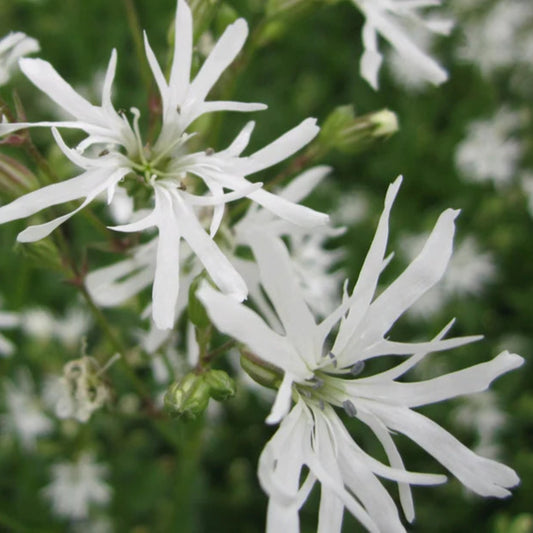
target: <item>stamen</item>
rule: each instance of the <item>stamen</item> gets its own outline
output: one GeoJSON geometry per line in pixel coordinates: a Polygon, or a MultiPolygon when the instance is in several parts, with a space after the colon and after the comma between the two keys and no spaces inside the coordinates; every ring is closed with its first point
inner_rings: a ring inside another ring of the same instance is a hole
{"type": "Polygon", "coordinates": [[[345,400],[342,404],[344,410],[348,416],[352,418],[356,417],[357,413],[357,410],[351,400],[345,400]]]}
{"type": "Polygon", "coordinates": [[[215,150],[213,148],[209,147],[205,150],[205,155],[210,156],[214,154],[215,152],[215,150]]]}
{"type": "Polygon", "coordinates": [[[356,376],[360,374],[363,370],[365,366],[365,362],[363,361],[358,361],[352,365],[350,369],[350,373],[352,376],[356,376]]]}
{"type": "Polygon", "coordinates": [[[332,351],[328,352],[328,356],[332,361],[333,366],[336,368],[337,368],[337,360],[335,355],[334,355],[332,351]]]}
{"type": "Polygon", "coordinates": [[[315,390],[322,388],[324,384],[324,380],[315,376],[311,381],[312,381],[312,388],[315,390]]]}
{"type": "Polygon", "coordinates": [[[147,163],[144,154],[144,147],[143,149],[139,126],[140,112],[137,108],[133,107],[130,110],[133,116],[133,129],[137,146],[137,149],[142,162],[145,166],[147,163]]]}
{"type": "Polygon", "coordinates": [[[324,400],[320,399],[319,402],[319,407],[323,412],[325,408],[325,404],[324,400]]]}
{"type": "Polygon", "coordinates": [[[121,355],[120,353],[115,353],[107,362],[94,376],[98,376],[103,373],[114,363],[119,359],[120,359],[121,355]]]}

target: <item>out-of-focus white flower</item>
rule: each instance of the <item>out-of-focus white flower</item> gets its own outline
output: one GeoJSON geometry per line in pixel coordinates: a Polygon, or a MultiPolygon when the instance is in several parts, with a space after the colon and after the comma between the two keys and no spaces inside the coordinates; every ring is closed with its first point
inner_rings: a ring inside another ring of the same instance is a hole
{"type": "Polygon", "coordinates": [[[9,81],[12,72],[20,58],[26,55],[40,51],[39,43],[34,39],[21,32],[13,32],[0,39],[0,86],[5,84],[9,81]]]}
{"type": "Polygon", "coordinates": [[[496,397],[492,391],[486,391],[485,392],[467,397],[461,406],[456,409],[453,413],[454,420],[463,427],[474,431],[477,437],[477,440],[475,449],[478,453],[491,458],[497,458],[500,454],[500,445],[497,441],[498,434],[504,426],[506,421],[505,413],[498,406],[496,397]]]}
{"type": "Polygon", "coordinates": [[[430,419],[416,412],[413,408],[485,390],[494,379],[524,363],[520,356],[505,351],[491,361],[425,381],[407,382],[397,380],[430,353],[447,350],[477,340],[481,337],[444,338],[453,321],[430,341],[417,343],[394,342],[387,335],[398,318],[442,277],[451,255],[457,212],[449,208],[441,214],[422,251],[397,279],[376,297],[379,276],[390,260],[385,257],[389,214],[400,184],[399,178],[388,190],[384,209],[374,238],[353,291],[334,312],[317,325],[304,299],[286,249],[280,240],[258,230],[252,248],[260,269],[261,283],[283,325],[283,335],[274,331],[253,311],[204,283],[198,292],[216,328],[245,344],[252,355],[247,368],[257,367],[257,377],[262,380],[269,374],[279,389],[267,423],[282,423],[261,454],[258,477],[269,496],[267,532],[298,532],[299,526],[298,513],[316,481],[322,483],[318,531],[340,532],[345,507],[371,532],[405,532],[393,500],[378,478],[383,477],[398,483],[401,506],[408,521],[415,519],[410,484],[430,485],[445,482],[445,476],[407,472],[391,434],[402,433],[432,455],[468,488],[482,496],[506,497],[519,480],[514,470],[492,460],[476,455],[430,419]],[[390,467],[369,456],[351,438],[334,409],[339,408],[369,427],[384,447],[390,467]],[[390,355],[410,357],[388,370],[366,377],[358,377],[368,359],[390,355]],[[328,338],[338,323],[338,329],[331,347],[328,338]],[[304,466],[309,469],[307,476],[302,477],[304,466]]]}
{"type": "Polygon", "coordinates": [[[96,463],[92,454],[88,453],[82,453],[75,462],[64,462],[53,465],[51,471],[52,482],[42,490],[42,495],[50,501],[54,513],[58,516],[73,519],[85,519],[89,517],[91,505],[103,506],[109,503],[112,493],[111,489],[104,479],[107,473],[107,467],[96,463]]]}
{"type": "Polygon", "coordinates": [[[55,318],[52,313],[45,309],[41,308],[34,308],[24,311],[21,323],[22,328],[25,334],[32,337],[43,340],[48,340],[53,336],[55,329],[55,318]]]}
{"type": "MultiPolygon", "coordinates": [[[[467,237],[460,243],[450,261],[449,266],[441,282],[431,291],[427,293],[409,309],[409,312],[418,318],[431,317],[437,313],[454,297],[463,297],[480,294],[488,283],[494,279],[496,272],[496,267],[493,256],[488,252],[482,252],[476,240],[472,237],[467,237]]],[[[404,238],[401,243],[401,247],[409,260],[414,259],[427,239],[427,235],[418,235],[404,238]]]]}
{"type": "MultiPolygon", "coordinates": [[[[10,312],[0,311],[0,330],[16,328],[20,325],[21,319],[19,314],[10,312]]],[[[0,335],[0,357],[9,357],[14,353],[15,347],[11,341],[1,334],[0,335]]]]}
{"type": "Polygon", "coordinates": [[[64,316],[60,318],[56,318],[54,330],[54,334],[62,344],[69,348],[73,348],[80,345],[81,342],[88,330],[91,323],[91,317],[86,311],[80,308],[72,307],[67,310],[64,316]]]}
{"type": "Polygon", "coordinates": [[[528,199],[528,209],[529,213],[533,218],[533,172],[527,170],[522,176],[520,181],[522,188],[528,199]]]}
{"type": "Polygon", "coordinates": [[[68,348],[73,348],[79,345],[84,336],[87,332],[91,322],[90,316],[85,311],[80,308],[73,307],[67,310],[63,316],[57,316],[45,309],[39,308],[30,309],[22,313],[21,318],[21,326],[25,333],[30,336],[45,341],[55,338],[68,348]]]}
{"type": "MultiPolygon", "coordinates": [[[[533,5],[530,1],[512,0],[498,1],[488,10],[479,9],[479,6],[472,6],[472,16],[468,18],[461,16],[464,37],[457,54],[460,58],[478,65],[483,74],[489,75],[501,69],[509,69],[531,65],[531,55],[533,51],[533,36],[531,32],[531,26],[533,22],[533,5]]],[[[461,0],[454,2],[458,6],[452,6],[458,8],[464,8],[461,0]]]]}
{"type": "Polygon", "coordinates": [[[496,186],[504,185],[512,179],[515,174],[524,149],[523,142],[513,136],[521,125],[521,114],[502,107],[490,120],[478,120],[469,124],[466,138],[457,146],[455,157],[456,166],[464,178],[473,181],[483,181],[492,180],[496,186]]]}
{"type": "MultiPolygon", "coordinates": [[[[285,238],[288,242],[292,260],[295,265],[299,281],[307,302],[315,312],[321,316],[327,315],[339,302],[339,291],[343,278],[342,272],[335,269],[344,255],[341,250],[329,250],[324,246],[328,240],[344,232],[344,228],[334,228],[328,225],[312,228],[304,228],[288,221],[277,218],[271,212],[256,205],[252,205],[244,216],[233,228],[236,245],[251,246],[255,236],[255,230],[258,229],[278,238],[285,238]]],[[[306,198],[319,183],[324,179],[331,169],[326,166],[317,166],[308,170],[291,180],[290,184],[278,192],[279,197],[298,204],[306,198]]],[[[255,262],[233,257],[231,260],[246,282],[253,300],[260,305],[263,312],[268,313],[259,285],[259,272],[255,262]]],[[[272,326],[277,322],[274,318],[272,326]]]]}
{"type": "Polygon", "coordinates": [[[379,35],[389,42],[406,63],[410,64],[407,68],[416,68],[422,77],[436,85],[443,83],[447,78],[447,73],[436,61],[432,59],[411,35],[413,26],[419,27],[423,31],[443,34],[447,34],[451,31],[452,25],[451,21],[440,18],[433,18],[423,13],[424,9],[441,5],[441,0],[420,0],[416,1],[394,0],[352,0],[358,9],[362,12],[366,19],[362,36],[365,50],[361,62],[360,68],[362,77],[376,90],[378,86],[378,74],[383,59],[378,47],[378,39],[379,35]]]}
{"type": "Polygon", "coordinates": [[[103,85],[102,106],[94,106],[81,96],[45,61],[25,59],[20,62],[21,69],[34,84],[74,117],[74,121],[0,124],[0,134],[6,134],[26,127],[51,126],[57,144],[71,161],[85,171],[81,175],[31,192],[0,208],[0,223],[27,217],[49,206],[83,198],[83,202],[73,211],[44,224],[28,227],[16,237],[22,242],[32,242],[44,237],[104,192],[111,203],[116,189],[126,179],[134,179],[138,186],[147,188],[154,204],[153,211],[143,219],[111,228],[118,231],[134,232],[157,227],[158,236],[153,286],[153,319],[159,329],[168,329],[174,326],[176,300],[179,292],[180,241],[186,241],[218,287],[239,300],[246,298],[247,288],[244,281],[213,240],[222,220],[226,202],[247,197],[284,219],[306,227],[327,224],[328,216],[289,202],[262,189],[262,183],[251,183],[245,178],[285,159],[306,145],[319,132],[315,119],[307,119],[265,147],[248,156],[241,155],[248,145],[254,126],[253,122],[248,123],[226,149],[216,152],[211,148],[190,154],[187,146],[194,133],[186,133],[188,126],[203,114],[221,111],[255,111],[265,109],[264,104],[205,100],[220,76],[241,50],[248,33],[247,23],[242,18],[228,26],[191,82],[190,75],[193,50],[193,24],[191,12],[185,0],[177,0],[174,55],[168,82],[146,38],[145,51],[162,99],[162,126],[157,140],[150,146],[142,141],[139,125],[140,111],[132,107],[132,122],[115,110],[111,101],[111,90],[116,68],[116,51],[112,53],[103,85]],[[88,136],[73,150],[65,144],[56,127],[80,129],[88,136]],[[209,236],[198,220],[197,211],[207,207],[213,209],[209,236]],[[105,148],[97,156],[91,155],[96,148],[105,148]]]}
{"type": "Polygon", "coordinates": [[[26,370],[20,370],[17,374],[14,382],[7,379],[3,381],[7,411],[7,414],[3,416],[2,425],[6,428],[8,432],[16,434],[24,448],[30,450],[34,449],[37,439],[41,436],[48,434],[52,429],[52,422],[44,413],[39,398],[35,393],[34,385],[30,373],[26,370]]]}
{"type": "MultiPolygon", "coordinates": [[[[429,81],[425,75],[424,71],[420,69],[419,65],[415,62],[406,61],[404,56],[393,48],[388,56],[388,66],[391,74],[395,82],[406,90],[414,92],[420,92],[428,87],[429,81]]],[[[409,36],[420,49],[427,50],[431,50],[434,40],[434,34],[428,32],[413,24],[409,36]]]]}
{"type": "Polygon", "coordinates": [[[331,216],[334,222],[343,226],[351,227],[360,223],[366,218],[369,212],[369,202],[365,193],[360,190],[355,190],[351,191],[343,191],[342,195],[340,195],[339,201],[334,213],[331,216]]]}

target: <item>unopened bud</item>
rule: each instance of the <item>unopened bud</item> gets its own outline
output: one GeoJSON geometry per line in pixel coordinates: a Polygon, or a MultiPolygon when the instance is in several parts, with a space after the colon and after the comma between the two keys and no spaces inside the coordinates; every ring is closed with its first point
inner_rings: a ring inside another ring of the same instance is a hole
{"type": "Polygon", "coordinates": [[[0,154],[0,190],[3,196],[10,200],[18,197],[38,188],[39,184],[35,175],[25,166],[16,160],[4,154],[0,154]]]}
{"type": "Polygon", "coordinates": [[[29,243],[16,243],[15,247],[15,251],[19,252],[23,256],[32,263],[32,265],[38,268],[43,268],[60,272],[67,274],[59,249],[50,238],[45,238],[38,241],[29,243]]]}
{"type": "Polygon", "coordinates": [[[199,286],[206,278],[206,274],[201,273],[193,280],[189,288],[188,311],[189,320],[198,328],[205,328],[209,326],[211,322],[201,301],[197,298],[196,294],[199,286]]]}
{"type": "Polygon", "coordinates": [[[236,386],[234,380],[224,371],[211,369],[205,373],[205,380],[210,389],[210,396],[217,401],[224,401],[234,396],[236,392],[236,386]]]}
{"type": "Polygon", "coordinates": [[[274,389],[278,389],[281,383],[283,376],[282,370],[259,359],[249,352],[243,352],[241,355],[240,361],[242,369],[256,382],[266,387],[274,389]]]}
{"type": "Polygon", "coordinates": [[[378,140],[386,139],[399,130],[397,116],[393,112],[387,109],[357,117],[352,105],[338,107],[326,118],[318,138],[318,144],[323,151],[338,150],[344,153],[352,154],[362,151],[378,140]]]}
{"type": "Polygon", "coordinates": [[[387,109],[382,110],[368,115],[371,122],[375,125],[375,129],[373,133],[373,137],[382,137],[386,138],[396,133],[399,129],[398,119],[395,113],[387,109]]]}
{"type": "Polygon", "coordinates": [[[194,420],[205,411],[208,405],[210,394],[210,387],[205,380],[204,375],[198,375],[194,373],[189,373],[179,381],[171,385],[164,397],[164,403],[165,407],[170,414],[175,417],[183,417],[189,420],[194,420]]]}

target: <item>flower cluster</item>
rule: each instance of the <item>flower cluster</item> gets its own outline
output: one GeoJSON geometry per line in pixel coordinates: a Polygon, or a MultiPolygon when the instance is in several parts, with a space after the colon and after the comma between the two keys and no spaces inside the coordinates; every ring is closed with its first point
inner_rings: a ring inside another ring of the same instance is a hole
{"type": "Polygon", "coordinates": [[[246,22],[241,18],[227,28],[194,78],[190,79],[192,55],[192,15],[185,0],[179,0],[176,14],[174,55],[168,83],[165,78],[146,37],[145,42],[146,55],[159,90],[162,104],[162,123],[158,138],[151,146],[143,142],[139,127],[140,111],[133,107],[131,121],[113,106],[111,96],[118,55],[113,50],[104,80],[101,106],[95,106],[78,94],[47,62],[40,59],[22,59],[19,66],[27,77],[75,120],[68,121],[27,123],[4,123],[0,125],[0,134],[7,134],[27,127],[50,126],[58,146],[71,161],[83,170],[81,174],[63,182],[52,184],[23,196],[0,208],[0,223],[27,217],[47,207],[78,199],[84,200],[74,211],[45,223],[28,227],[18,235],[19,242],[33,242],[45,237],[101,194],[106,194],[108,203],[112,203],[117,187],[126,187],[129,181],[149,190],[153,205],[150,213],[127,224],[113,227],[116,231],[135,232],[155,227],[159,230],[154,248],[155,264],[153,279],[153,319],[161,330],[174,326],[174,310],[179,291],[180,240],[186,241],[218,287],[238,300],[243,300],[248,293],[245,282],[213,240],[220,226],[227,202],[246,197],[286,220],[305,227],[325,224],[329,217],[274,195],[263,189],[261,183],[251,183],[246,177],[280,162],[307,144],[318,132],[315,119],[308,119],[265,147],[248,156],[242,156],[254,128],[254,122],[249,122],[227,148],[217,152],[210,148],[199,152],[188,152],[187,145],[193,133],[186,131],[193,121],[204,114],[219,111],[256,111],[266,108],[263,104],[205,100],[216,81],[242,48],[248,32],[246,22]],[[57,128],[71,128],[83,131],[87,136],[73,149],[64,142],[57,128]],[[197,211],[206,207],[212,208],[208,235],[199,221],[197,211]]]}

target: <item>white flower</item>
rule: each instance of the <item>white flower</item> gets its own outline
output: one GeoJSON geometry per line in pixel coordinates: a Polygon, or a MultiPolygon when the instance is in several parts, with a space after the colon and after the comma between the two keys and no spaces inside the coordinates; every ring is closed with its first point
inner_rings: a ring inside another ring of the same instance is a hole
{"type": "Polygon", "coordinates": [[[513,112],[505,108],[501,108],[491,119],[474,121],[468,127],[467,137],[457,146],[455,157],[455,163],[461,174],[467,179],[473,181],[483,181],[492,180],[496,186],[504,185],[512,179],[516,171],[524,150],[523,142],[513,136],[520,127],[521,123],[521,113],[513,112]]]}
{"type": "Polygon", "coordinates": [[[60,517],[75,519],[86,519],[89,515],[91,504],[105,505],[111,500],[111,487],[104,481],[107,471],[106,467],[96,463],[92,454],[84,453],[74,462],[63,462],[52,466],[52,482],[43,489],[42,493],[51,503],[53,512],[60,517]]]}
{"type": "Polygon", "coordinates": [[[0,39],[0,87],[9,81],[12,71],[20,58],[31,53],[39,51],[40,47],[37,41],[21,32],[14,32],[0,39]]]}
{"type": "Polygon", "coordinates": [[[7,414],[2,417],[2,425],[7,427],[8,432],[16,434],[24,448],[28,450],[34,450],[38,438],[51,432],[53,426],[51,421],[44,413],[39,398],[35,395],[34,385],[30,373],[25,369],[19,371],[14,382],[7,379],[3,381],[7,411],[7,414]]]}
{"type": "Polygon", "coordinates": [[[178,0],[175,29],[175,49],[168,83],[145,37],[146,54],[162,98],[162,124],[159,136],[153,146],[143,145],[139,129],[139,110],[132,108],[133,119],[131,125],[124,115],[116,111],[111,102],[111,88],[116,66],[116,52],[112,53],[104,82],[101,106],[94,106],[79,95],[45,61],[24,59],[20,62],[21,68],[33,83],[74,117],[76,121],[0,124],[0,134],[6,134],[23,127],[52,126],[56,142],[70,160],[85,171],[79,176],[32,192],[0,208],[0,223],[29,216],[46,207],[84,197],[83,203],[74,211],[47,223],[27,228],[17,237],[20,242],[34,241],[44,237],[103,192],[111,203],[116,189],[124,179],[132,179],[151,192],[155,207],[149,216],[133,223],[114,227],[117,231],[136,231],[156,227],[159,231],[153,286],[153,318],[159,329],[171,328],[174,323],[174,309],[179,290],[179,266],[180,240],[186,241],[220,289],[240,300],[246,298],[247,290],[244,281],[214,242],[213,237],[219,228],[227,202],[247,197],[286,220],[305,226],[326,224],[328,216],[277,197],[261,188],[262,183],[251,183],[244,177],[269,167],[287,158],[308,143],[318,132],[315,119],[308,119],[265,147],[248,156],[240,156],[249,142],[255,123],[249,122],[226,149],[216,152],[210,149],[188,154],[187,143],[194,134],[184,132],[193,120],[206,113],[225,110],[249,112],[266,108],[263,104],[205,100],[216,81],[242,48],[248,32],[246,22],[241,18],[227,28],[191,82],[190,75],[193,48],[191,11],[184,0],[178,0]],[[74,151],[64,143],[55,126],[82,129],[88,135],[74,151]],[[213,209],[209,236],[199,222],[196,211],[207,206],[213,209]],[[106,148],[95,157],[91,154],[97,146],[106,148]],[[209,193],[196,194],[204,185],[209,193]]]}
{"type": "MultiPolygon", "coordinates": [[[[426,89],[429,81],[425,75],[425,73],[416,62],[406,61],[404,56],[396,50],[394,48],[388,56],[388,61],[389,71],[397,84],[407,90],[413,92],[420,92],[426,89]]],[[[434,42],[435,38],[434,34],[428,32],[416,25],[412,25],[409,35],[413,42],[421,49],[430,50],[434,42]]]]}
{"type": "MultiPolygon", "coordinates": [[[[20,325],[21,319],[19,315],[15,313],[0,311],[0,329],[11,329],[16,327],[20,325]]],[[[6,357],[10,356],[14,353],[15,347],[12,342],[5,337],[0,333],[0,357],[6,357]]]]}
{"type": "MultiPolygon", "coordinates": [[[[292,260],[296,268],[300,285],[307,303],[321,316],[328,314],[339,302],[338,294],[342,279],[342,273],[334,270],[343,255],[342,251],[325,249],[324,245],[329,239],[343,233],[345,228],[334,228],[328,225],[312,228],[301,227],[286,220],[281,220],[268,211],[254,204],[232,229],[234,233],[235,245],[243,245],[250,246],[255,238],[255,230],[259,229],[279,238],[284,237],[288,241],[292,260]]],[[[280,197],[295,203],[299,203],[308,196],[330,171],[330,166],[316,166],[300,174],[278,193],[280,197]]],[[[259,275],[256,263],[235,256],[230,259],[245,280],[253,300],[260,306],[262,311],[268,313],[259,285],[259,275]]],[[[271,327],[277,322],[274,318],[271,327]]]]}
{"type": "Polygon", "coordinates": [[[447,80],[447,72],[434,61],[411,37],[411,28],[414,24],[427,32],[446,34],[450,32],[452,25],[450,21],[441,19],[424,18],[421,12],[424,8],[441,5],[441,0],[419,0],[415,1],[397,0],[352,0],[366,18],[362,36],[365,50],[361,62],[360,69],[362,77],[376,90],[378,86],[378,74],[383,59],[378,47],[378,34],[391,44],[394,49],[399,53],[406,63],[413,64],[420,74],[430,82],[437,85],[447,80]]]}
{"type": "Polygon", "coordinates": [[[449,209],[443,212],[420,254],[390,286],[375,297],[379,276],[389,261],[385,258],[389,213],[400,184],[398,179],[389,189],[375,236],[353,291],[333,313],[317,324],[304,301],[286,250],[280,241],[260,231],[252,247],[260,268],[262,284],[284,328],[284,335],[272,331],[256,313],[204,284],[198,294],[217,328],[242,342],[257,358],[278,369],[279,390],[267,423],[283,422],[265,449],[260,460],[259,473],[261,484],[270,497],[266,531],[298,531],[298,512],[317,479],[322,484],[318,531],[340,532],[344,506],[371,532],[405,532],[393,501],[376,476],[397,481],[403,511],[409,521],[415,519],[410,484],[434,484],[444,482],[445,476],[407,472],[390,432],[404,434],[432,455],[468,488],[483,496],[506,497],[519,480],[513,470],[503,465],[476,455],[434,422],[412,409],[417,407],[484,390],[496,377],[522,364],[523,358],[505,351],[491,361],[425,381],[405,382],[397,380],[431,352],[447,350],[480,339],[476,337],[443,339],[453,323],[448,324],[432,341],[417,343],[394,342],[386,336],[396,320],[442,277],[451,255],[456,211],[449,209]],[[348,416],[356,418],[372,430],[384,448],[390,467],[370,457],[353,442],[333,410],[342,407],[348,416]],[[411,356],[389,370],[367,377],[356,378],[369,358],[392,356],[411,356]],[[330,349],[327,339],[337,322],[340,326],[330,349]],[[304,465],[310,470],[306,479],[300,479],[304,465]],[[296,404],[288,415],[292,397],[296,404]]]}
{"type": "Polygon", "coordinates": [[[67,310],[66,314],[62,317],[57,317],[45,309],[41,308],[35,308],[24,311],[21,315],[20,323],[23,330],[27,335],[31,336],[43,341],[48,341],[52,338],[55,338],[68,348],[72,348],[79,344],[84,335],[86,334],[90,324],[90,318],[88,314],[80,308],[73,307],[67,310]]]}
{"type": "Polygon", "coordinates": [[[521,186],[527,198],[527,206],[529,214],[533,217],[533,172],[529,171],[525,171],[522,176],[520,180],[521,186]]]}
{"type": "Polygon", "coordinates": [[[53,336],[55,328],[55,319],[54,315],[44,308],[32,308],[23,312],[21,324],[23,330],[25,334],[38,339],[47,341],[53,336]]]}
{"type": "MultiPolygon", "coordinates": [[[[463,22],[464,30],[464,38],[457,54],[460,58],[478,65],[484,75],[490,75],[497,71],[505,68],[526,67],[531,65],[531,54],[533,50],[533,38],[531,34],[531,25],[533,21],[533,7],[531,2],[523,1],[506,0],[495,3],[491,9],[484,11],[477,6],[472,7],[473,20],[463,22]]],[[[458,7],[463,7],[462,0],[458,7]]]]}
{"type": "Polygon", "coordinates": [[[498,434],[504,426],[506,422],[506,418],[505,414],[498,405],[495,395],[492,391],[488,391],[465,398],[464,403],[453,412],[454,420],[464,428],[474,431],[477,437],[476,452],[495,459],[500,453],[500,446],[497,440],[498,434]]]}
{"type": "MultiPolygon", "coordinates": [[[[496,267],[493,256],[488,252],[482,252],[478,243],[473,237],[467,237],[459,245],[450,261],[448,269],[439,285],[425,295],[408,310],[419,318],[431,317],[441,310],[453,297],[464,297],[470,295],[479,295],[488,283],[494,279],[496,272],[496,267]]],[[[422,247],[428,235],[418,235],[404,239],[401,245],[411,261],[422,247]]]]}

